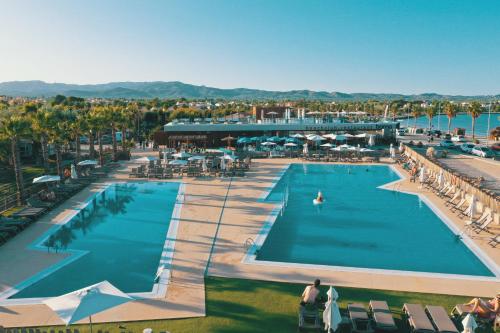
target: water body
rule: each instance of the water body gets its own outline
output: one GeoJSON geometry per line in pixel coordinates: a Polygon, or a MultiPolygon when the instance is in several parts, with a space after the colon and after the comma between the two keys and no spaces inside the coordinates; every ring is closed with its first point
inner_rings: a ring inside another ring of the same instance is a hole
{"type": "MultiPolygon", "coordinates": [[[[460,114],[453,118],[452,117],[451,126],[451,131],[455,128],[466,128],[466,135],[472,135],[472,119],[470,115],[466,114],[460,114]]],[[[475,134],[478,136],[486,136],[488,127],[488,113],[483,113],[476,119],[475,130],[475,134]]],[[[438,129],[446,132],[448,128],[448,119],[446,115],[442,115],[440,116],[434,116],[432,123],[433,129],[438,129]]],[[[490,117],[490,130],[500,126],[500,113],[492,113],[490,117]]],[[[416,127],[428,128],[428,118],[424,116],[417,118],[416,127]]],[[[415,125],[415,119],[411,117],[408,119],[401,119],[399,120],[402,126],[406,127],[415,125]]]]}

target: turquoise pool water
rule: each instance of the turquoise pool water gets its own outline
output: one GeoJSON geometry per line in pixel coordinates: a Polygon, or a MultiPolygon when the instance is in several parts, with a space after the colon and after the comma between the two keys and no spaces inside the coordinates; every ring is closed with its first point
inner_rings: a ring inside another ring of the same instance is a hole
{"type": "MultiPolygon", "coordinates": [[[[80,257],[17,293],[10,298],[23,298],[56,296],[82,288],[104,280],[107,280],[124,292],[151,292],[162,253],[179,188],[179,183],[127,183],[125,184],[113,184],[93,200],[64,226],[54,233],[56,242],[61,251],[67,250],[75,251],[75,255],[80,257]]],[[[51,248],[52,253],[56,250],[51,248]]]]}
{"type": "Polygon", "coordinates": [[[398,179],[398,175],[389,166],[361,166],[305,164],[292,164],[266,199],[272,201],[280,201],[288,190],[288,204],[282,216],[279,215],[264,243],[258,252],[256,260],[338,266],[422,272],[457,274],[481,276],[495,276],[492,272],[484,265],[466,245],[454,235],[448,227],[418,196],[381,189],[377,187],[398,179]],[[325,203],[315,207],[312,203],[319,189],[324,193],[325,203]]]}

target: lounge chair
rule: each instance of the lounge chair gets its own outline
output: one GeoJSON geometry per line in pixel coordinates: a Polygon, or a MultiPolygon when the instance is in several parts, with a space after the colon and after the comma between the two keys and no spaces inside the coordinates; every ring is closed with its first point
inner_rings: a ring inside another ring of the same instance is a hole
{"type": "Polygon", "coordinates": [[[372,315],[374,322],[376,330],[390,331],[394,331],[398,330],[393,317],[388,306],[387,302],[383,301],[375,301],[371,300],[369,304],[369,309],[372,315]]]}
{"type": "Polygon", "coordinates": [[[352,331],[355,332],[364,332],[362,333],[374,332],[371,326],[371,323],[367,312],[365,308],[362,304],[358,303],[353,303],[348,305],[349,316],[352,324],[352,331]]]}
{"type": "Polygon", "coordinates": [[[26,207],[19,211],[12,214],[11,216],[14,217],[24,217],[32,219],[35,219],[42,215],[48,209],[44,208],[26,207]]]}
{"type": "Polygon", "coordinates": [[[490,225],[493,221],[493,217],[490,215],[482,224],[478,225],[474,225],[471,227],[472,231],[473,231],[478,234],[483,231],[488,231],[489,224],[490,225]]]}
{"type": "Polygon", "coordinates": [[[433,325],[430,320],[427,316],[423,308],[420,304],[411,304],[405,303],[402,310],[407,319],[407,320],[412,332],[421,333],[435,333],[436,331],[433,325]]]}
{"type": "Polygon", "coordinates": [[[450,208],[452,212],[460,211],[461,212],[466,209],[465,206],[465,205],[468,200],[465,197],[461,199],[455,206],[451,206],[451,208],[450,208]]]}
{"type": "Polygon", "coordinates": [[[454,205],[457,200],[460,200],[461,192],[460,190],[457,190],[451,199],[447,200],[448,201],[444,204],[447,206],[454,205]]]}
{"type": "Polygon", "coordinates": [[[492,246],[494,248],[496,248],[497,245],[500,244],[500,235],[497,235],[493,237],[488,241],[488,244],[492,246]]]}
{"type": "Polygon", "coordinates": [[[445,309],[441,306],[431,306],[427,305],[425,309],[436,329],[440,333],[459,333],[455,325],[450,318],[447,313],[445,309]]]}
{"type": "Polygon", "coordinates": [[[299,331],[306,329],[321,329],[321,322],[318,308],[316,304],[305,304],[304,306],[300,306],[299,313],[299,331]]]}

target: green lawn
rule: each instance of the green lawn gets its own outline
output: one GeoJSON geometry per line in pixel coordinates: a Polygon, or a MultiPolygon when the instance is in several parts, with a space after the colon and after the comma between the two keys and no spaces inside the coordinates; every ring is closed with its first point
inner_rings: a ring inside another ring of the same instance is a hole
{"type": "MultiPolygon", "coordinates": [[[[145,328],[152,328],[154,332],[167,331],[172,333],[191,332],[215,332],[219,333],[242,332],[297,332],[297,314],[299,298],[305,285],[210,277],[206,279],[207,317],[187,319],[121,323],[123,328],[119,329],[119,324],[112,324],[94,325],[94,333],[98,330],[113,332],[141,332],[145,328]]],[[[398,326],[403,327],[402,332],[408,331],[400,319],[400,313],[403,303],[407,302],[424,304],[442,305],[450,312],[455,304],[465,302],[468,298],[456,296],[448,296],[429,294],[360,289],[339,287],[341,310],[345,310],[347,303],[354,302],[361,302],[367,304],[369,300],[386,300],[394,313],[398,326]]],[[[82,332],[88,332],[87,326],[83,326],[76,327],[82,332]]]]}

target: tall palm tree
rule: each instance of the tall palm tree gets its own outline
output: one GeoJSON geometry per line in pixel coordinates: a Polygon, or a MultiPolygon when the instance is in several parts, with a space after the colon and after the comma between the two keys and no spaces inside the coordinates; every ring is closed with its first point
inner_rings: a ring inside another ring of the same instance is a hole
{"type": "Polygon", "coordinates": [[[48,119],[48,109],[45,107],[37,110],[37,112],[31,115],[31,121],[33,133],[40,141],[42,157],[42,161],[43,167],[46,173],[48,173],[50,168],[49,164],[48,147],[48,130],[49,126],[48,119]]]}
{"type": "Polygon", "coordinates": [[[392,116],[392,120],[395,121],[397,114],[399,110],[398,105],[397,103],[392,103],[390,106],[390,111],[392,116]]]}
{"type": "Polygon", "coordinates": [[[475,123],[476,119],[480,116],[483,110],[483,109],[480,103],[475,101],[471,103],[468,109],[468,113],[471,115],[472,123],[472,138],[474,141],[475,137],[475,123]]]}
{"type": "Polygon", "coordinates": [[[25,200],[24,185],[20,155],[19,140],[28,134],[31,126],[29,120],[14,110],[11,112],[3,115],[0,119],[0,139],[10,140],[11,151],[17,189],[16,197],[18,206],[24,204],[25,200]]]}
{"type": "Polygon", "coordinates": [[[105,109],[102,107],[94,107],[91,111],[89,117],[89,126],[96,136],[98,141],[99,159],[99,163],[101,166],[104,165],[104,154],[102,140],[102,133],[107,126],[106,122],[105,109]]]}
{"type": "Polygon", "coordinates": [[[54,147],[56,158],[56,169],[57,173],[61,178],[65,175],[63,173],[62,162],[62,146],[68,141],[69,137],[69,125],[71,122],[71,117],[68,111],[64,111],[63,109],[59,108],[53,108],[48,114],[48,123],[49,127],[48,134],[49,141],[54,147]]]}
{"type": "Polygon", "coordinates": [[[448,119],[448,134],[452,133],[451,132],[451,124],[452,118],[456,117],[457,113],[457,109],[455,105],[453,103],[447,102],[446,102],[444,106],[444,111],[448,119]]]}
{"type": "Polygon", "coordinates": [[[417,122],[417,118],[421,116],[422,114],[422,107],[419,105],[410,105],[410,107],[411,113],[414,119],[414,127],[416,127],[417,122]]]}
{"type": "Polygon", "coordinates": [[[437,110],[435,105],[431,105],[426,108],[425,109],[425,113],[428,119],[428,126],[429,132],[432,128],[432,120],[435,115],[437,110]]]}

